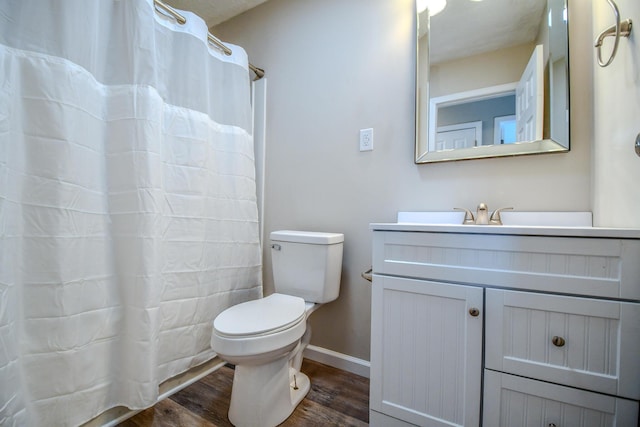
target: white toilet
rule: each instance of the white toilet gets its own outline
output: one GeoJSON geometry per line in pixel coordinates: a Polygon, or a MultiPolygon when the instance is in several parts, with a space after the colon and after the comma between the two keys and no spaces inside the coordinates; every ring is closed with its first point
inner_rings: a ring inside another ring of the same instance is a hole
{"type": "Polygon", "coordinates": [[[309,342],[311,331],[306,320],[321,304],[335,300],[339,293],[344,235],[337,233],[305,232],[301,231],[277,231],[270,234],[275,293],[264,298],[243,303],[229,308],[218,315],[214,321],[211,345],[220,358],[235,365],[235,370],[229,414],[229,419],[235,426],[244,427],[254,426],[258,427],[275,426],[286,420],[310,389],[310,379],[300,371],[303,350],[309,342]]]}

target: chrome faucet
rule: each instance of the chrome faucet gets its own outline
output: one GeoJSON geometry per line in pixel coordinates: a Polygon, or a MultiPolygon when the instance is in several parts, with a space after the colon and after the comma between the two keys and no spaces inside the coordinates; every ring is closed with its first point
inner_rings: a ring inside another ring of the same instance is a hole
{"type": "Polygon", "coordinates": [[[487,205],[484,203],[480,203],[477,208],[475,223],[477,225],[485,225],[489,224],[489,213],[487,205]]]}
{"type": "Polygon", "coordinates": [[[502,225],[502,220],[500,214],[501,211],[514,209],[510,207],[496,209],[489,217],[489,211],[487,205],[484,203],[480,203],[477,208],[476,216],[468,209],[462,208],[454,208],[454,210],[458,210],[465,211],[465,216],[462,224],[489,225],[502,225]]]}

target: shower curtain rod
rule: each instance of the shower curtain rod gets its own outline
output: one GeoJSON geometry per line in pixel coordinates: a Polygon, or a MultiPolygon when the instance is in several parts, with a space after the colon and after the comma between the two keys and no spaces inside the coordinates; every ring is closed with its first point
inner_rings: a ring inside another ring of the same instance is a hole
{"type": "MultiPolygon", "coordinates": [[[[179,24],[184,25],[186,22],[186,18],[170,6],[164,3],[160,0],[154,0],[154,4],[162,9],[166,12],[170,14],[179,24]]],[[[222,50],[225,55],[231,55],[233,51],[224,44],[224,43],[214,36],[208,31],[208,42],[212,43],[217,47],[222,50]]],[[[259,80],[264,76],[265,72],[263,69],[257,67],[250,63],[249,64],[249,68],[255,73],[256,77],[254,80],[259,80]]]]}

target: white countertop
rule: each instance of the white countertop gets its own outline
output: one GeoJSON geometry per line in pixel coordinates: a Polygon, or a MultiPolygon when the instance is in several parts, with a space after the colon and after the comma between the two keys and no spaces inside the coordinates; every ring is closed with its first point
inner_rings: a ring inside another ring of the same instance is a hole
{"type": "Polygon", "coordinates": [[[420,232],[437,233],[480,234],[512,235],[553,236],[609,238],[640,239],[640,229],[622,228],[588,227],[570,227],[532,226],[460,225],[438,224],[398,223],[370,223],[370,229],[376,231],[420,232]]]}

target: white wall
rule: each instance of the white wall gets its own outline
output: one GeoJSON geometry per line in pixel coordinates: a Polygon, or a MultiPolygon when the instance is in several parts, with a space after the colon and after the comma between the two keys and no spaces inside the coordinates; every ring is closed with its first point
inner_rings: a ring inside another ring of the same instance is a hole
{"type": "MultiPolygon", "coordinates": [[[[592,96],[588,88],[592,87],[592,30],[590,8],[577,8],[571,15],[571,58],[572,144],[570,153],[414,165],[414,78],[415,56],[414,25],[411,0],[271,0],[213,30],[222,39],[246,47],[252,63],[266,69],[269,80],[266,163],[266,205],[265,232],[286,228],[345,232],[345,248],[341,295],[338,300],[325,306],[312,316],[313,344],[364,359],[369,359],[370,309],[370,284],[359,275],[371,265],[371,222],[394,222],[397,210],[449,210],[456,206],[474,208],[481,201],[488,203],[490,209],[511,205],[519,210],[591,210],[591,196],[592,96]],[[358,129],[374,127],[374,152],[358,152],[358,129]]],[[[265,257],[265,294],[273,291],[268,248],[265,257]]]]}
{"type": "Polygon", "coordinates": [[[534,43],[529,43],[489,52],[440,63],[430,66],[430,83],[431,97],[436,97],[515,82],[520,80],[535,47],[534,43]]]}
{"type": "MultiPolygon", "coordinates": [[[[634,150],[634,141],[640,130],[640,26],[640,0],[616,0],[622,19],[631,18],[635,26],[630,38],[621,38],[616,57],[611,65],[605,68],[595,65],[594,82],[594,131],[595,141],[594,148],[593,199],[594,223],[598,226],[623,227],[640,227],[640,157],[636,156],[634,150]]],[[[606,1],[593,2],[594,20],[592,40],[596,38],[597,34],[614,23],[613,13],[606,1]]],[[[602,58],[606,61],[610,54],[613,38],[606,40],[602,58]]]]}

